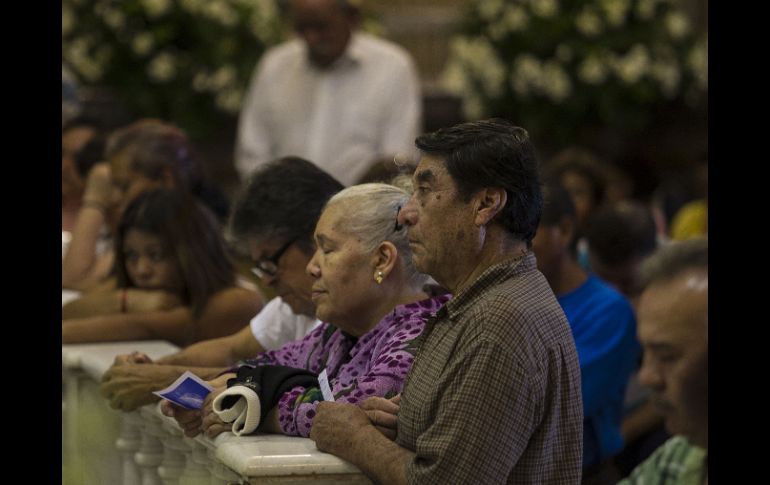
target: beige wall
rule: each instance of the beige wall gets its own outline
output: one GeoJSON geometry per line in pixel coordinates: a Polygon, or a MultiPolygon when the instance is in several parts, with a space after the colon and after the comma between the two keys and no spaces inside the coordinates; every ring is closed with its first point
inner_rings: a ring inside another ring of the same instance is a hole
{"type": "Polygon", "coordinates": [[[363,5],[366,10],[373,13],[381,22],[385,30],[383,35],[406,48],[415,59],[426,90],[434,86],[446,60],[448,52],[448,40],[461,17],[467,0],[364,0],[363,5]]]}

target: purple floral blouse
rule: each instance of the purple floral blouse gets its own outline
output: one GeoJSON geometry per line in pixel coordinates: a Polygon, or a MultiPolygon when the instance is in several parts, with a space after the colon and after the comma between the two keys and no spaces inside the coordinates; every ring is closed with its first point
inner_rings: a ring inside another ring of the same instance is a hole
{"type": "MultiPolygon", "coordinates": [[[[427,320],[450,299],[450,295],[442,295],[413,303],[398,306],[381,320],[371,331],[357,339],[344,333],[329,323],[322,323],[301,340],[290,342],[275,350],[262,353],[255,358],[242,361],[240,365],[280,365],[306,369],[318,374],[325,369],[335,401],[356,404],[372,396],[389,398],[401,392],[405,378],[413,362],[415,350],[415,339],[422,331],[427,320]]],[[[283,394],[278,404],[280,426],[284,434],[308,437],[317,403],[324,400],[319,387],[306,388],[298,386],[283,394]]]]}

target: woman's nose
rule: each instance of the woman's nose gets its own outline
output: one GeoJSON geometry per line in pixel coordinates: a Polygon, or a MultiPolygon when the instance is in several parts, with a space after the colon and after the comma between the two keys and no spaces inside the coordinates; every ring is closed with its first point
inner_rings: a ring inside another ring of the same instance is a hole
{"type": "Polygon", "coordinates": [[[313,256],[306,266],[306,274],[315,278],[318,278],[320,275],[320,268],[317,261],[319,252],[318,248],[313,255],[313,256]]]}

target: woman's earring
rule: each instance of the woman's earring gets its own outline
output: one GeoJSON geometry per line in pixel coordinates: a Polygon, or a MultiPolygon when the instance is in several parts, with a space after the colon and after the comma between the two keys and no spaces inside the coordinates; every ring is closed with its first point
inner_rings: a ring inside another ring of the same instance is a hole
{"type": "Polygon", "coordinates": [[[382,272],[383,271],[379,270],[375,273],[374,278],[378,285],[382,283],[384,277],[382,272]]]}

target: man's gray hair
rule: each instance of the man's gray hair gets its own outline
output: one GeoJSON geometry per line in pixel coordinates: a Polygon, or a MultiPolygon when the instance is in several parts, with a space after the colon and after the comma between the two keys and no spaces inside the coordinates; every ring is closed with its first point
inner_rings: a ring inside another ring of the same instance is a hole
{"type": "Polygon", "coordinates": [[[368,183],[349,187],[337,193],[328,202],[325,209],[342,204],[345,208],[343,232],[359,239],[365,251],[370,252],[375,250],[379,244],[387,240],[395,245],[403,260],[406,273],[410,283],[414,287],[420,287],[428,280],[427,275],[418,272],[413,263],[407,237],[407,227],[396,225],[396,220],[399,209],[405,205],[411,195],[405,190],[390,184],[378,183],[368,183]]]}
{"type": "Polygon", "coordinates": [[[672,242],[665,244],[657,250],[643,262],[640,269],[641,284],[644,289],[652,283],[671,280],[683,273],[690,270],[699,270],[708,271],[708,240],[703,238],[672,242]]]}

